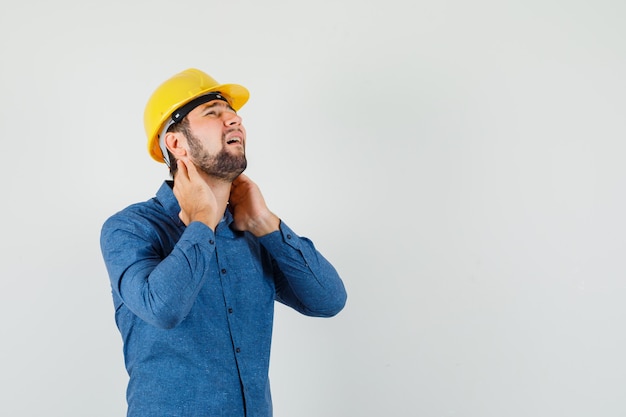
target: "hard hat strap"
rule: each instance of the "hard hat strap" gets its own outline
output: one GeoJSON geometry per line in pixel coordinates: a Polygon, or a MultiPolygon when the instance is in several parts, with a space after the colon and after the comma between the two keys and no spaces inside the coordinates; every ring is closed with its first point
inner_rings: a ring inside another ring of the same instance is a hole
{"type": "Polygon", "coordinates": [[[169,167],[170,167],[169,155],[167,149],[165,142],[165,136],[169,127],[175,123],[174,120],[170,119],[164,126],[159,136],[159,146],[161,150],[165,164],[169,167]]]}
{"type": "Polygon", "coordinates": [[[217,92],[211,92],[211,93],[198,97],[186,104],[182,106],[178,109],[172,114],[172,120],[176,123],[180,121],[190,112],[195,108],[200,105],[214,100],[220,100],[224,101],[228,103],[228,101],[221,93],[217,92]]]}

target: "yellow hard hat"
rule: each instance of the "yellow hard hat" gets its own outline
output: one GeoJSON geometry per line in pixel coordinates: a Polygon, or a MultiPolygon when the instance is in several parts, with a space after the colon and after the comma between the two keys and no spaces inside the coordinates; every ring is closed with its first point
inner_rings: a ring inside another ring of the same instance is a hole
{"type": "Polygon", "coordinates": [[[159,143],[159,134],[174,112],[182,106],[199,97],[212,92],[218,92],[224,96],[236,112],[249,100],[249,92],[245,87],[235,84],[221,84],[205,73],[195,68],[190,68],[175,75],[161,84],[153,93],[147,103],[144,113],[144,126],[148,140],[147,147],[152,158],[159,162],[165,162],[159,143]]]}

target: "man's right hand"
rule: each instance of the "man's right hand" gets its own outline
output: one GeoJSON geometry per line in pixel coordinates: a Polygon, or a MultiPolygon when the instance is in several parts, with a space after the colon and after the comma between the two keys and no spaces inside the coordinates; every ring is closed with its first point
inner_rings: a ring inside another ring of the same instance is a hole
{"type": "Polygon", "coordinates": [[[179,216],[183,223],[187,226],[194,221],[199,221],[205,224],[214,231],[222,216],[218,214],[216,198],[211,189],[202,178],[197,170],[196,166],[191,161],[179,159],[177,160],[178,168],[174,183],[173,192],[178,201],[181,208],[179,216]]]}

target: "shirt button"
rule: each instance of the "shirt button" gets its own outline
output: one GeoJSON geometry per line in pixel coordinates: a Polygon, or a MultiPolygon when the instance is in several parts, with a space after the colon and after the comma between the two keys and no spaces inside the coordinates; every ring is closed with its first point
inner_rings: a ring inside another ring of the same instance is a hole
{"type": "Polygon", "coordinates": [[[228,313],[232,314],[233,313],[233,309],[232,308],[228,308],[228,313]]]}
{"type": "Polygon", "coordinates": [[[241,349],[237,347],[236,349],[236,353],[240,353],[241,349]]]}
{"type": "Polygon", "coordinates": [[[287,239],[292,239],[292,235],[290,234],[288,234],[286,235],[287,239]]]}
{"type": "Polygon", "coordinates": [[[221,273],[224,274],[226,274],[227,270],[226,272],[226,269],[221,269],[221,273]]]}
{"type": "Polygon", "coordinates": [[[212,246],[214,243],[214,241],[213,240],[209,240],[209,242],[212,246]]]}

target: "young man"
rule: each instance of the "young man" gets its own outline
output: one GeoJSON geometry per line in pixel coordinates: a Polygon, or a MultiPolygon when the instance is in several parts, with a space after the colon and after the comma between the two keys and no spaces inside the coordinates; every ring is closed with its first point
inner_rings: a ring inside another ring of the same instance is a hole
{"type": "Polygon", "coordinates": [[[165,181],[152,199],[132,205],[110,217],[102,227],[101,249],[111,282],[116,322],[123,339],[125,363],[129,376],[127,395],[128,417],[189,416],[265,417],[273,415],[268,376],[274,302],[279,301],[308,316],[329,317],[338,313],[345,304],[346,294],[342,281],[333,267],[306,238],[299,236],[269,210],[257,185],[241,173],[246,169],[246,132],[237,111],[248,101],[248,90],[236,84],[220,84],[208,75],[196,69],[188,69],[172,77],[159,86],[148,101],[144,116],[149,152],[154,159],[169,165],[174,181],[165,181]]]}

